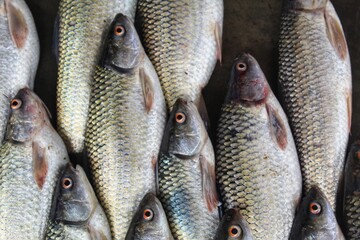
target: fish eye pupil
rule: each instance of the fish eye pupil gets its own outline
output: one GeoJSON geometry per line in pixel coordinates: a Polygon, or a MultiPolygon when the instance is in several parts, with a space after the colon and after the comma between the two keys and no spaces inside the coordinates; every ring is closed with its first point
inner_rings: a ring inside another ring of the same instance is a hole
{"type": "Polygon", "coordinates": [[[236,67],[237,69],[238,70],[244,72],[242,71],[246,71],[247,67],[247,65],[245,63],[241,62],[239,63],[238,63],[236,67]]]}
{"type": "Polygon", "coordinates": [[[321,208],[320,204],[313,202],[315,203],[311,203],[310,206],[310,211],[311,213],[316,215],[320,213],[321,212],[321,208]]]}
{"type": "Polygon", "coordinates": [[[241,230],[239,226],[235,225],[234,225],[230,227],[228,231],[229,231],[228,233],[230,237],[239,237],[241,233],[241,230]]]}
{"type": "Polygon", "coordinates": [[[64,178],[63,180],[63,184],[62,184],[64,189],[68,189],[72,187],[73,183],[71,179],[69,178],[64,178]]]}
{"type": "Polygon", "coordinates": [[[12,109],[17,109],[21,107],[22,101],[19,99],[14,99],[10,102],[12,103],[10,104],[12,109]]]}
{"type": "Polygon", "coordinates": [[[143,218],[147,221],[149,221],[153,219],[153,213],[151,209],[145,209],[143,213],[143,218]]]}
{"type": "Polygon", "coordinates": [[[232,228],[234,229],[231,229],[231,233],[234,235],[236,235],[238,232],[236,228],[232,228]]]}
{"type": "Polygon", "coordinates": [[[120,36],[124,35],[125,31],[125,28],[123,26],[119,25],[115,27],[114,31],[115,35],[120,36]]]}
{"type": "Polygon", "coordinates": [[[176,113],[175,118],[175,119],[177,123],[181,123],[185,122],[186,116],[185,118],[185,114],[181,113],[176,113]]]}

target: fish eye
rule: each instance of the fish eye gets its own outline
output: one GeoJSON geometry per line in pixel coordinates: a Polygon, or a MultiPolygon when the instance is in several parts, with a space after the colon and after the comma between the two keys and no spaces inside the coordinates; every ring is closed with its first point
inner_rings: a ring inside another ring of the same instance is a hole
{"type": "Polygon", "coordinates": [[[143,218],[147,221],[149,221],[153,219],[154,215],[152,210],[150,209],[145,209],[143,213],[143,218]]]}
{"type": "Polygon", "coordinates": [[[15,110],[20,108],[22,104],[22,101],[19,99],[13,99],[10,104],[11,108],[15,110]]]}
{"type": "Polygon", "coordinates": [[[240,63],[237,63],[236,68],[237,70],[243,72],[247,70],[247,66],[246,63],[242,62],[238,62],[240,63]]]}
{"type": "Polygon", "coordinates": [[[360,159],[360,151],[358,151],[355,153],[355,157],[357,157],[357,159],[360,159]]]}
{"type": "Polygon", "coordinates": [[[310,204],[310,212],[315,215],[316,215],[320,214],[321,210],[321,205],[318,203],[314,202],[310,204]]]}
{"type": "Polygon", "coordinates": [[[117,36],[122,36],[124,35],[126,30],[125,31],[125,27],[121,25],[117,25],[116,27],[115,25],[114,34],[117,36]]]}
{"type": "Polygon", "coordinates": [[[68,189],[72,187],[73,185],[73,180],[70,178],[64,178],[62,181],[62,186],[64,189],[68,189]]]}
{"type": "Polygon", "coordinates": [[[180,113],[176,113],[175,116],[175,118],[176,122],[182,124],[180,123],[184,123],[186,119],[186,117],[184,113],[178,112],[180,113]]]}
{"type": "Polygon", "coordinates": [[[234,238],[239,237],[240,237],[241,233],[241,229],[240,227],[236,225],[233,225],[229,227],[228,232],[229,236],[234,238]]]}

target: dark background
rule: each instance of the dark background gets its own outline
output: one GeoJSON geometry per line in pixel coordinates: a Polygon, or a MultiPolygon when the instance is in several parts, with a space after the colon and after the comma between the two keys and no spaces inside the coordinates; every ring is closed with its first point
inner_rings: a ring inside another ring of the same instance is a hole
{"type": "MultiPolygon", "coordinates": [[[[224,0],[225,9],[224,16],[223,55],[223,61],[222,66],[217,65],[212,77],[204,91],[205,99],[214,131],[219,115],[220,108],[226,92],[226,85],[231,65],[234,58],[239,54],[244,51],[251,53],[259,62],[273,89],[277,88],[278,55],[277,46],[279,35],[279,26],[282,0],[224,0]]],[[[26,0],[33,14],[39,35],[41,48],[40,62],[35,83],[35,90],[49,108],[55,120],[56,119],[55,106],[56,100],[55,96],[57,75],[56,70],[56,64],[51,52],[53,31],[54,23],[58,8],[59,0],[26,0]]],[[[340,18],[347,38],[351,58],[353,75],[353,114],[351,136],[351,141],[359,137],[360,124],[358,123],[360,118],[359,80],[360,76],[359,64],[360,58],[360,49],[358,45],[360,42],[360,27],[359,23],[360,13],[360,0],[332,0],[340,18]]]]}

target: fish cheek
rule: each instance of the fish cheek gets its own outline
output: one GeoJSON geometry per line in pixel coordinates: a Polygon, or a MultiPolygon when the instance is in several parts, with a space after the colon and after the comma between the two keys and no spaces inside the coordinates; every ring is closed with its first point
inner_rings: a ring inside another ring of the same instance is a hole
{"type": "Polygon", "coordinates": [[[267,114],[268,112],[269,124],[270,132],[273,139],[276,142],[280,149],[284,150],[287,146],[287,134],[285,125],[283,121],[279,115],[278,112],[273,109],[270,104],[267,103],[266,106],[267,114]]]}
{"type": "Polygon", "coordinates": [[[345,57],[346,59],[348,53],[348,49],[345,37],[340,24],[336,19],[327,12],[325,12],[325,19],[327,28],[326,29],[328,38],[336,53],[341,60],[345,60],[345,57]]]}

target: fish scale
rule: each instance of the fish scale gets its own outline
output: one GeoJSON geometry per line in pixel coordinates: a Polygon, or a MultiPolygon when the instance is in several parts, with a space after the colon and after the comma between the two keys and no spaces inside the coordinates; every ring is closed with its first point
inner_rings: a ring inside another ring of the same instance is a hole
{"type": "Polygon", "coordinates": [[[58,72],[57,95],[57,119],[58,131],[63,138],[68,149],[72,153],[79,153],[83,151],[87,116],[91,89],[90,88],[92,78],[102,50],[101,43],[114,16],[117,12],[122,12],[134,19],[136,0],[81,0],[83,1],[61,0],[59,10],[59,60],[58,72]]]}
{"type": "Polygon", "coordinates": [[[150,191],[155,192],[155,175],[152,160],[157,158],[157,152],[159,148],[165,119],[165,106],[159,84],[154,97],[154,108],[147,114],[144,105],[144,99],[137,69],[129,74],[123,74],[101,67],[97,67],[91,98],[86,143],[89,155],[91,171],[97,195],[108,217],[111,228],[113,239],[124,239],[131,221],[132,217],[145,194],[150,191]]]}
{"type": "Polygon", "coordinates": [[[207,83],[215,66],[217,50],[215,31],[216,24],[219,25],[220,32],[222,32],[223,4],[222,0],[191,1],[187,0],[140,0],[138,3],[137,16],[137,20],[142,37],[144,47],[158,74],[164,93],[168,108],[171,109],[177,99],[181,97],[185,97],[193,101],[197,101],[200,95],[202,89],[207,83]]]}
{"type": "Polygon", "coordinates": [[[325,17],[325,12],[336,15],[329,0],[324,10],[316,10],[307,12],[298,10],[285,10],[282,14],[279,53],[279,80],[284,98],[284,104],[288,114],[299,156],[303,176],[304,192],[308,191],[312,185],[317,185],[325,193],[334,210],[336,201],[336,195],[344,163],[345,152],[348,140],[349,124],[349,101],[351,102],[351,74],[348,54],[346,49],[346,55],[344,60],[340,59],[328,38],[325,17]],[[350,96],[350,100],[346,98],[350,96]]]}
{"type": "Polygon", "coordinates": [[[210,214],[204,205],[203,200],[201,180],[199,159],[180,159],[173,156],[162,156],[159,165],[159,197],[161,200],[168,219],[169,225],[172,231],[174,239],[212,239],[215,235],[216,229],[218,225],[217,212],[210,214]]]}
{"type": "Polygon", "coordinates": [[[269,132],[267,113],[265,108],[261,108],[253,110],[231,104],[228,104],[223,106],[218,126],[217,161],[217,177],[220,183],[220,189],[225,209],[239,208],[241,213],[247,221],[255,239],[286,239],[290,231],[296,205],[296,192],[299,192],[297,178],[297,170],[295,162],[288,160],[296,158],[296,151],[295,147],[284,152],[278,151],[278,146],[274,145],[269,132]],[[294,199],[291,204],[287,199],[294,199]],[[291,190],[290,186],[294,186],[291,190]]]}

